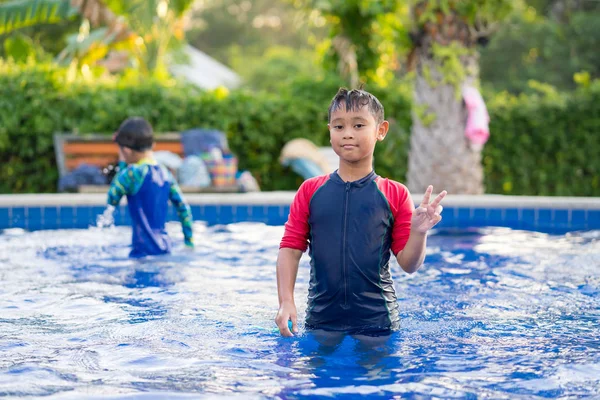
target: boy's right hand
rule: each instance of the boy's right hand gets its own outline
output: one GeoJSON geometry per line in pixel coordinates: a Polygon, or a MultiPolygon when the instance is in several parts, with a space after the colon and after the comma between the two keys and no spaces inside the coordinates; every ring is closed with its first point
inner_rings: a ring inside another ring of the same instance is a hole
{"type": "Polygon", "coordinates": [[[289,301],[281,303],[279,310],[275,319],[275,321],[279,329],[281,335],[285,337],[291,337],[298,333],[297,320],[297,314],[296,307],[293,301],[289,301]],[[289,329],[288,324],[289,319],[292,321],[292,330],[289,329]]]}

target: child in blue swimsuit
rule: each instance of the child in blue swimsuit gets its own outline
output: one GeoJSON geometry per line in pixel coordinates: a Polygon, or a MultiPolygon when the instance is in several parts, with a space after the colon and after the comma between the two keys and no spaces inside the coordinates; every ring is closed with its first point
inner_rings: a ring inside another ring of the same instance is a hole
{"type": "Polygon", "coordinates": [[[415,209],[411,195],[403,184],[377,175],[373,169],[373,154],[376,143],[386,137],[390,125],[384,118],[384,108],[378,99],[367,91],[340,89],[329,106],[329,126],[331,146],[339,158],[339,168],[331,174],[308,179],[300,187],[292,203],[280,247],[277,264],[277,281],[280,308],[275,320],[282,336],[291,336],[298,331],[294,289],[300,259],[304,251],[309,250],[311,269],[305,327],[312,330],[349,333],[358,335],[381,336],[399,328],[399,309],[389,263],[392,254],[404,272],[413,273],[419,269],[425,257],[427,234],[441,219],[443,191],[431,202],[433,187],[429,186],[420,205],[415,209]],[[288,321],[292,321],[292,330],[288,325],[288,321]]]}
{"type": "Polygon", "coordinates": [[[169,254],[171,250],[171,241],[165,229],[165,224],[168,212],[168,200],[176,207],[179,219],[182,225],[186,246],[193,247],[192,215],[189,205],[184,200],[178,185],[170,172],[163,166],[158,164],[153,156],[153,131],[151,126],[144,118],[132,117],[123,122],[114,136],[114,140],[119,146],[119,163],[120,171],[113,180],[108,193],[108,205],[117,206],[123,196],[127,196],[127,201],[132,223],[132,249],[129,256],[135,258],[151,255],[169,254]]]}

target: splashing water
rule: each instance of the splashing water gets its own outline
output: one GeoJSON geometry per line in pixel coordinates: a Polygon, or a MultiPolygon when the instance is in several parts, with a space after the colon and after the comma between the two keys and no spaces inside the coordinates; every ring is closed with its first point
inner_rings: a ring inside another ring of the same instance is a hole
{"type": "Polygon", "coordinates": [[[111,205],[107,205],[107,206],[103,213],[97,216],[96,223],[96,227],[101,228],[106,228],[113,227],[114,225],[114,215],[115,207],[111,205]]]}

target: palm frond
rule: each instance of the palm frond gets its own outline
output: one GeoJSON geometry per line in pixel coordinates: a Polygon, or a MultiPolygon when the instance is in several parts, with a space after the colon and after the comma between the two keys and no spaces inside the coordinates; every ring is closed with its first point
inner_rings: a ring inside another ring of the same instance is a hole
{"type": "Polygon", "coordinates": [[[69,0],[14,0],[12,1],[0,3],[0,35],[8,33],[15,30],[41,23],[54,23],[62,21],[71,17],[77,13],[77,10],[71,7],[69,0]]]}

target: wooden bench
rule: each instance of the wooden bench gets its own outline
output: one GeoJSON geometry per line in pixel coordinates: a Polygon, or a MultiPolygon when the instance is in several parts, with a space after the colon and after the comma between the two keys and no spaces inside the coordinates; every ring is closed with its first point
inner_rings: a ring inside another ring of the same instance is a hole
{"type": "MultiPolygon", "coordinates": [[[[82,164],[94,165],[102,169],[118,163],[118,145],[112,141],[112,137],[108,135],[88,134],[88,135],[54,134],[54,146],[57,166],[60,178],[82,164]]],[[[177,154],[183,158],[184,154],[179,133],[163,133],[155,136],[154,151],[167,151],[177,154]]],[[[230,193],[239,191],[237,186],[212,187],[201,188],[181,186],[181,191],[191,193],[230,193]]],[[[108,191],[109,185],[81,185],[77,191],[84,193],[102,193],[108,191]]]]}

